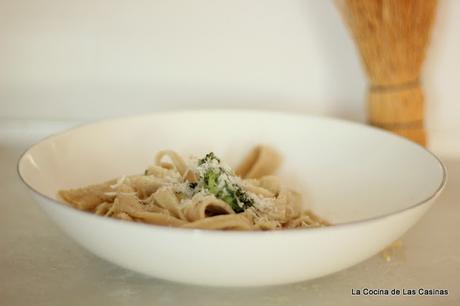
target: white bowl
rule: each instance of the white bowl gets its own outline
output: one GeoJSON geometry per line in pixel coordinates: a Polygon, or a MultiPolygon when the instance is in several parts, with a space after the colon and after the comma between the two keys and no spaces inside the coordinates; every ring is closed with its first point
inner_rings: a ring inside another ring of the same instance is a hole
{"type": "Polygon", "coordinates": [[[320,277],[350,267],[377,253],[408,230],[430,207],[445,185],[447,171],[438,159],[422,147],[394,135],[362,125],[338,120],[283,113],[251,111],[221,111],[217,110],[158,113],[143,116],[104,121],[86,125],[47,138],[25,151],[18,164],[19,174],[45,212],[70,236],[91,252],[107,260],[126,268],[159,278],[186,283],[217,286],[257,286],[289,283],[320,277]],[[65,206],[56,199],[56,192],[61,189],[86,185],[127,174],[141,173],[153,160],[154,152],[168,147],[184,154],[213,151],[231,164],[236,164],[251,147],[260,143],[269,144],[281,151],[285,161],[279,174],[289,185],[303,193],[305,204],[318,214],[336,225],[324,228],[260,232],[230,232],[172,228],[134,223],[101,217],[65,206]]]}

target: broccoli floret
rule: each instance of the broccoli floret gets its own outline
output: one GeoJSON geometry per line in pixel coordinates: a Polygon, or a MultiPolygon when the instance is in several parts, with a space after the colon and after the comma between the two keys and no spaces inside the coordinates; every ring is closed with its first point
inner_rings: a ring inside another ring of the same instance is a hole
{"type": "Polygon", "coordinates": [[[216,157],[214,153],[213,152],[209,152],[211,153],[206,154],[204,158],[203,158],[198,161],[198,165],[201,165],[208,162],[209,163],[210,161],[215,160],[219,163],[220,163],[220,159],[216,157]]]}
{"type": "Polygon", "coordinates": [[[217,191],[218,178],[220,174],[218,171],[218,170],[213,169],[209,169],[203,176],[204,186],[209,192],[213,194],[217,194],[218,190],[217,191]]]}
{"type": "Polygon", "coordinates": [[[231,208],[237,213],[241,212],[243,211],[240,206],[239,206],[233,190],[229,188],[228,184],[215,196],[230,205],[231,208]]]}
{"type": "MultiPolygon", "coordinates": [[[[246,209],[254,205],[254,201],[238,184],[230,182],[228,178],[229,173],[223,167],[219,166],[218,167],[208,168],[204,174],[200,176],[201,186],[209,192],[225,202],[237,213],[243,212],[246,209]],[[219,184],[219,180],[224,180],[224,184],[219,184]]],[[[220,165],[220,159],[218,158],[212,152],[207,154],[204,158],[198,161],[199,166],[214,160],[216,160],[220,165]]]]}
{"type": "Polygon", "coordinates": [[[237,188],[235,192],[236,197],[237,197],[239,202],[243,204],[243,208],[244,210],[254,205],[254,200],[250,197],[248,195],[245,191],[243,191],[238,185],[237,188]]]}

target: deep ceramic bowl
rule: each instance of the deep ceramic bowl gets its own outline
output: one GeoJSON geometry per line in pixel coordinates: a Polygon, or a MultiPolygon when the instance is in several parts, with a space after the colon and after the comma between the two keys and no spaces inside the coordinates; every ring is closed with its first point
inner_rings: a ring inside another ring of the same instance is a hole
{"type": "Polygon", "coordinates": [[[156,113],[143,116],[109,120],[85,125],[47,138],[27,150],[20,159],[18,165],[19,174],[45,212],[75,241],[98,256],[126,268],[159,278],[186,283],[217,286],[257,286],[290,283],[324,276],[357,264],[380,251],[410,228],[431,206],[446,182],[446,171],[439,159],[423,148],[400,137],[362,125],[338,120],[275,112],[214,110],[156,113]],[[302,192],[305,206],[336,225],[324,228],[285,230],[265,232],[231,232],[173,228],[142,224],[101,217],[74,209],[60,203],[55,196],[59,189],[82,186],[127,174],[141,173],[153,160],[154,153],[160,149],[171,148],[183,154],[200,154],[213,151],[234,166],[252,146],[262,143],[272,145],[282,153],[284,162],[279,174],[286,184],[302,192]]]}

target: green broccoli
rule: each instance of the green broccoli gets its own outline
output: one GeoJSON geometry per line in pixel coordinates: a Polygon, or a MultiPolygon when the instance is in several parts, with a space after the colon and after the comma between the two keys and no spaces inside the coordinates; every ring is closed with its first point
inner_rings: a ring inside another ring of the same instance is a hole
{"type": "MultiPolygon", "coordinates": [[[[222,167],[220,166],[219,167],[207,169],[205,173],[200,177],[201,185],[209,192],[228,204],[237,213],[243,212],[246,209],[254,205],[254,200],[237,184],[231,182],[228,178],[229,173],[222,167]],[[219,187],[219,180],[225,180],[223,186],[219,187]]],[[[212,152],[207,154],[204,158],[199,160],[198,165],[203,165],[204,163],[208,163],[212,160],[216,160],[220,164],[220,159],[218,158],[212,152]]]]}
{"type": "Polygon", "coordinates": [[[218,190],[217,189],[218,179],[221,174],[217,169],[211,169],[207,170],[203,177],[204,186],[209,192],[213,194],[217,194],[218,190]]]}
{"type": "Polygon", "coordinates": [[[216,157],[214,153],[213,152],[209,152],[211,153],[206,154],[204,158],[203,158],[198,161],[198,165],[201,165],[205,163],[209,163],[210,161],[215,160],[219,163],[220,163],[220,159],[216,157]]]}

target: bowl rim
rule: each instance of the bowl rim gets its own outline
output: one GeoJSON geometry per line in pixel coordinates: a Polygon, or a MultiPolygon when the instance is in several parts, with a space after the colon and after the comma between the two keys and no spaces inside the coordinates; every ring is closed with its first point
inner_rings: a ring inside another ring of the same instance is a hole
{"type": "Polygon", "coordinates": [[[198,233],[209,235],[242,236],[263,235],[272,234],[281,235],[297,233],[311,233],[322,231],[340,230],[342,228],[385,219],[419,207],[429,202],[437,197],[443,190],[447,182],[447,169],[439,157],[426,148],[401,136],[389,132],[382,129],[349,120],[316,114],[296,113],[290,111],[230,108],[206,108],[202,109],[189,109],[151,112],[145,114],[113,117],[100,120],[95,120],[88,122],[84,122],[58,132],[53,133],[34,142],[25,149],[19,156],[16,167],[16,171],[23,184],[31,191],[35,194],[60,208],[68,210],[86,217],[94,218],[103,222],[113,222],[121,226],[125,225],[129,226],[140,227],[157,231],[166,231],[172,233],[188,233],[195,235],[198,233]],[[42,143],[80,129],[105,123],[113,123],[128,120],[139,119],[144,117],[192,114],[200,114],[223,113],[231,113],[237,115],[249,114],[260,115],[272,115],[315,119],[359,127],[371,130],[375,132],[388,135],[399,138],[408,144],[415,145],[433,157],[441,168],[442,172],[442,180],[432,194],[422,200],[403,208],[380,215],[357,220],[332,224],[332,226],[309,228],[299,228],[265,231],[226,231],[184,228],[141,223],[121,220],[113,218],[106,218],[93,213],[77,209],[68,205],[64,202],[49,196],[41,192],[31,185],[23,176],[21,172],[21,165],[26,155],[34,148],[42,143]]]}

